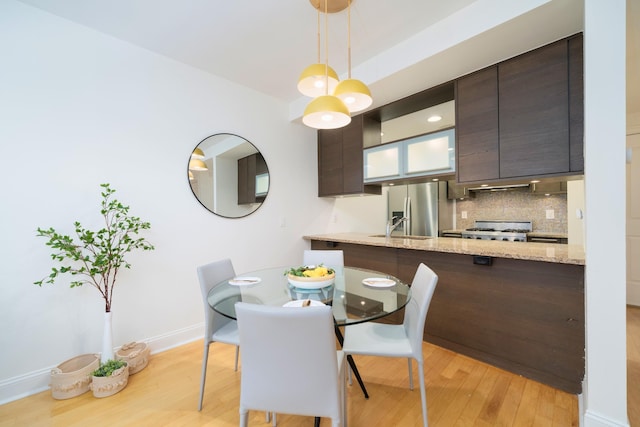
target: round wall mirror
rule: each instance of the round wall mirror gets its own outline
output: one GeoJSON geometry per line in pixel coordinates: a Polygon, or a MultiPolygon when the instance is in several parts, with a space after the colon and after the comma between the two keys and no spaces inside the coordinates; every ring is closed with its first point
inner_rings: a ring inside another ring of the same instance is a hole
{"type": "Polygon", "coordinates": [[[202,140],[191,153],[188,166],[188,177],[191,190],[198,201],[207,209],[217,215],[228,218],[238,218],[246,216],[256,211],[263,203],[268,193],[269,187],[269,173],[265,160],[259,151],[251,142],[237,135],[226,133],[212,135],[202,140]]]}

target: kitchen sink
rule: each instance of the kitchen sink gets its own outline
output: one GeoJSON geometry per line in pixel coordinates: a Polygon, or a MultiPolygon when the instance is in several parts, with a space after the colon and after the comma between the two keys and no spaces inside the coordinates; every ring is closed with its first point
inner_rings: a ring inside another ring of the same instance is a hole
{"type": "MultiPolygon", "coordinates": [[[[433,238],[429,236],[425,236],[405,235],[392,235],[388,238],[395,239],[405,239],[420,240],[424,240],[431,239],[433,238]]],[[[387,237],[383,234],[379,234],[375,235],[368,236],[371,237],[380,237],[385,238],[387,237]]]]}

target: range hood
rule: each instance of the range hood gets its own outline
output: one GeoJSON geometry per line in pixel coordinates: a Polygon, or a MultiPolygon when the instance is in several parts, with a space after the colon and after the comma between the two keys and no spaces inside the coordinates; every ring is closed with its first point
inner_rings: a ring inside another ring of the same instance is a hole
{"type": "Polygon", "coordinates": [[[524,188],[529,188],[530,184],[523,184],[500,185],[494,186],[483,186],[468,188],[469,191],[506,191],[524,188]]]}

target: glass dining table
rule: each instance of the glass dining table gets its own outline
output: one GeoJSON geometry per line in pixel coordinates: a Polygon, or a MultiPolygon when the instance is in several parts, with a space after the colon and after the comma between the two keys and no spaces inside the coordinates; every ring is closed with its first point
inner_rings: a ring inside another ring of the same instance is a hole
{"type": "MultiPolygon", "coordinates": [[[[332,306],[336,335],[342,346],[343,336],[340,327],[379,319],[401,310],[408,302],[411,296],[410,287],[396,277],[377,271],[351,267],[335,268],[335,279],[329,283],[316,285],[295,282],[295,286],[290,283],[286,273],[289,267],[275,267],[248,272],[225,280],[215,285],[208,294],[207,299],[210,306],[217,312],[229,318],[236,319],[235,302],[242,302],[274,306],[300,306],[304,303],[312,305],[324,304],[332,306]]],[[[368,394],[352,357],[348,356],[348,361],[357,380],[366,398],[368,394]]]]}

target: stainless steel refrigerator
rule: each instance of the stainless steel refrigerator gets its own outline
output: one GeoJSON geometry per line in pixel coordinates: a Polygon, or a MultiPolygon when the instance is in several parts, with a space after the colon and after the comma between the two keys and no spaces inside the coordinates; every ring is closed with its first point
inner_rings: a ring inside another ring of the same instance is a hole
{"type": "Polygon", "coordinates": [[[446,197],[446,186],[444,192],[438,189],[443,185],[439,182],[426,183],[392,186],[388,190],[388,212],[387,221],[396,216],[395,222],[404,217],[408,218],[393,231],[391,235],[412,235],[437,237],[444,225],[450,222],[447,214],[440,218],[439,211],[443,210],[449,211],[449,203],[446,197]]]}

